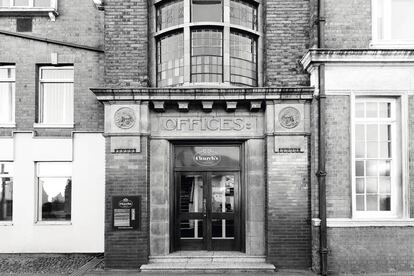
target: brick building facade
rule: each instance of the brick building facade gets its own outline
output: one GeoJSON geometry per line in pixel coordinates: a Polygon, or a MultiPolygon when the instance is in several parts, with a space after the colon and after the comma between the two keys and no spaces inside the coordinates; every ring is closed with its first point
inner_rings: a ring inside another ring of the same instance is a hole
{"type": "Polygon", "coordinates": [[[414,207],[412,116],[414,84],[414,56],[409,11],[414,9],[413,1],[393,0],[371,1],[305,0],[295,1],[183,0],[136,1],[130,0],[85,1],[25,1],[3,0],[0,4],[0,175],[1,182],[0,231],[2,253],[75,252],[104,252],[106,269],[173,270],[198,270],[200,263],[213,260],[210,269],[221,270],[234,269],[268,271],[277,268],[308,268],[323,273],[413,271],[414,207]]]}

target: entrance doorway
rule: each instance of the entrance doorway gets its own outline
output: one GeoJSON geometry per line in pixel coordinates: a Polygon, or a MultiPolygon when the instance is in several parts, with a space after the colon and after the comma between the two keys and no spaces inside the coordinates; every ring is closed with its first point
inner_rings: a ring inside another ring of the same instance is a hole
{"type": "Polygon", "coordinates": [[[240,176],[241,170],[240,145],[221,145],[207,146],[189,145],[181,146],[175,146],[174,157],[174,172],[175,176],[174,193],[174,213],[173,246],[174,250],[214,250],[237,251],[242,250],[241,243],[242,230],[241,185],[240,176]]]}

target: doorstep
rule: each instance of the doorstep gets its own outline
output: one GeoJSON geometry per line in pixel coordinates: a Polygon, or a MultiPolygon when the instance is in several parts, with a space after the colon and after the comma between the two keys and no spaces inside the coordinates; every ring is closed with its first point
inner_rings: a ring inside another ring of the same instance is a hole
{"type": "Polygon", "coordinates": [[[251,256],[241,252],[225,251],[180,251],[164,256],[150,256],[149,263],[141,266],[140,269],[143,272],[160,272],[164,271],[173,272],[207,272],[211,273],[222,272],[275,272],[275,266],[267,263],[264,256],[251,256]]]}

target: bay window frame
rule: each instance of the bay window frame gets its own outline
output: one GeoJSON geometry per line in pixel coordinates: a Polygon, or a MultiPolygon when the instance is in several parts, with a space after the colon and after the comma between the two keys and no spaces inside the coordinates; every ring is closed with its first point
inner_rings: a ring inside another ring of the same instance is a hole
{"type": "Polygon", "coordinates": [[[169,0],[154,1],[151,14],[152,18],[151,22],[153,33],[153,37],[151,43],[153,50],[151,54],[152,62],[154,68],[151,72],[151,78],[154,86],[159,87],[157,72],[158,72],[158,64],[157,60],[158,52],[157,45],[159,40],[170,33],[175,32],[183,32],[184,38],[184,83],[179,86],[188,87],[205,87],[209,86],[218,87],[237,87],[241,84],[231,83],[230,42],[230,34],[233,30],[242,33],[246,33],[256,40],[256,87],[263,85],[262,77],[263,73],[262,50],[262,16],[262,7],[261,3],[255,0],[245,0],[244,2],[253,4],[256,8],[256,19],[257,29],[250,28],[240,25],[234,24],[230,22],[230,0],[222,0],[222,22],[209,21],[204,22],[200,21],[192,22],[191,20],[192,0],[183,0],[184,14],[183,23],[175,26],[171,26],[160,30],[158,29],[157,14],[157,9],[169,0]],[[191,59],[192,53],[191,36],[192,30],[197,28],[206,29],[214,28],[222,30],[223,76],[223,80],[221,83],[217,82],[199,82],[193,83],[191,80],[191,59]]]}

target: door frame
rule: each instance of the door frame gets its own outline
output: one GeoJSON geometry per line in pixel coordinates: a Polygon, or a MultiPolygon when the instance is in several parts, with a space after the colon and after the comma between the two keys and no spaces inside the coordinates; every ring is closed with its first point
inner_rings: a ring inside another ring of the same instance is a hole
{"type": "MultiPolygon", "coordinates": [[[[247,206],[245,187],[245,177],[246,172],[245,161],[245,140],[236,140],[232,141],[216,140],[212,141],[198,140],[194,141],[194,140],[175,140],[170,142],[170,153],[169,198],[169,242],[170,240],[169,252],[172,253],[179,250],[178,245],[176,243],[175,234],[176,200],[175,184],[176,178],[176,173],[174,161],[175,153],[175,147],[178,146],[238,146],[240,151],[240,163],[239,176],[239,205],[240,219],[239,223],[240,229],[239,241],[240,245],[240,252],[246,252],[246,243],[245,245],[246,237],[246,210],[247,206]]],[[[220,171],[220,169],[214,168],[204,168],[203,172],[214,171],[220,171]]],[[[187,170],[183,170],[180,172],[184,172],[187,170]]]]}

